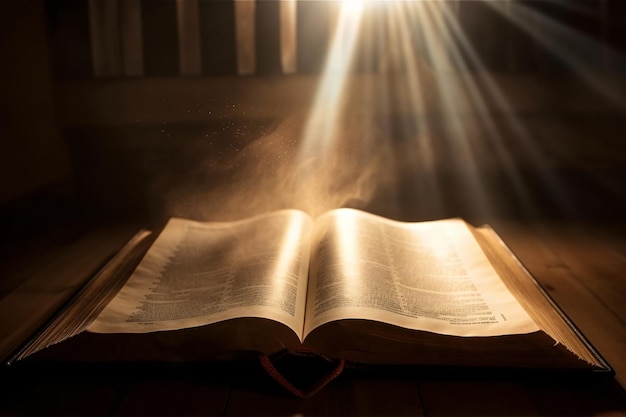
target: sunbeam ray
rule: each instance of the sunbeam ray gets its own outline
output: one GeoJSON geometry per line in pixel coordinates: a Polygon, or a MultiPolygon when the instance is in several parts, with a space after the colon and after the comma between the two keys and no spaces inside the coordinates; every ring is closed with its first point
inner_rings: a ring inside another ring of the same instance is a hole
{"type": "Polygon", "coordinates": [[[425,7],[416,9],[420,12],[420,21],[424,28],[423,32],[428,55],[437,71],[435,78],[438,93],[442,100],[442,117],[446,120],[447,131],[444,137],[450,147],[453,167],[453,171],[464,186],[465,197],[472,195],[471,203],[472,209],[478,213],[488,214],[492,212],[492,205],[480,177],[479,167],[471,145],[471,141],[467,133],[467,129],[463,122],[467,120],[469,104],[467,95],[463,87],[453,75],[454,69],[462,65],[462,57],[458,47],[454,44],[452,35],[445,25],[444,14],[449,12],[449,5],[445,3],[429,3],[424,3],[425,7]]]}
{"type": "MultiPolygon", "coordinates": [[[[557,197],[555,202],[564,211],[568,210],[573,206],[565,194],[561,185],[556,178],[548,173],[549,162],[537,148],[530,139],[530,134],[520,121],[511,106],[507,98],[500,90],[489,73],[485,65],[480,59],[474,46],[469,42],[457,20],[445,13],[445,22],[470,65],[476,69],[471,76],[464,76],[464,84],[468,91],[468,96],[476,113],[487,132],[486,137],[495,150],[499,165],[512,185],[516,197],[522,205],[523,210],[530,214],[537,214],[536,204],[530,199],[528,186],[520,175],[517,161],[515,156],[511,154],[511,148],[505,145],[502,129],[498,127],[486,102],[485,93],[495,102],[499,112],[498,117],[504,120],[508,125],[510,131],[516,133],[514,137],[508,136],[508,142],[517,141],[524,153],[528,155],[528,160],[536,172],[542,174],[542,181],[551,191],[550,195],[557,197]],[[479,89],[476,79],[484,86],[484,90],[479,89]]],[[[459,60],[460,72],[466,74],[470,71],[465,61],[459,60]]]]}
{"type": "MultiPolygon", "coordinates": [[[[505,13],[491,2],[484,2],[502,15],[545,48],[564,65],[569,68],[579,77],[591,86],[598,92],[623,108],[626,108],[626,99],[607,84],[602,82],[602,78],[597,76],[597,72],[592,71],[589,63],[604,59],[623,62],[623,57],[607,47],[561,23],[519,2],[511,2],[510,11],[505,13]],[[601,50],[605,54],[611,58],[603,58],[596,52],[601,50]]],[[[557,4],[561,2],[550,2],[557,4]]]]}
{"type": "Polygon", "coordinates": [[[420,27],[415,8],[424,6],[416,1],[407,3],[395,3],[388,15],[387,34],[389,42],[395,53],[391,54],[391,68],[401,74],[402,82],[389,83],[390,88],[402,103],[406,103],[406,108],[401,112],[412,114],[410,118],[402,117],[397,121],[406,132],[415,132],[416,137],[410,148],[402,147],[406,153],[405,157],[412,161],[413,167],[404,168],[417,178],[408,179],[409,184],[425,184],[423,191],[429,198],[421,198],[420,206],[429,205],[432,211],[439,212],[443,209],[443,203],[440,180],[437,172],[436,159],[432,143],[433,137],[429,119],[426,115],[427,111],[427,104],[424,98],[424,85],[427,81],[424,65],[419,62],[416,52],[419,49],[416,36],[411,36],[411,28],[420,27]]]}
{"type": "MultiPolygon", "coordinates": [[[[507,209],[530,216],[542,214],[548,204],[561,215],[576,215],[576,200],[559,165],[567,155],[551,152],[539,138],[545,125],[536,126],[519,113],[516,96],[510,96],[502,90],[496,77],[465,24],[471,20],[459,21],[468,6],[459,1],[423,0],[338,0],[333,5],[335,26],[324,67],[295,152],[295,158],[286,165],[290,172],[283,185],[292,202],[315,215],[338,205],[356,203],[363,194],[354,190],[368,189],[366,196],[387,199],[379,208],[398,213],[407,205],[419,216],[457,215],[487,218],[507,209]]],[[[509,22],[513,20],[524,27],[524,32],[549,28],[555,35],[546,40],[549,51],[560,48],[564,42],[583,37],[563,25],[551,27],[551,19],[512,0],[486,3],[509,22]],[[519,22],[525,16],[532,16],[531,22],[519,22]]],[[[581,77],[602,85],[584,66],[584,58],[565,50],[555,55],[570,64],[581,77]]],[[[538,43],[541,35],[534,33],[533,37],[538,43]]]]}
{"type": "Polygon", "coordinates": [[[346,79],[349,72],[356,42],[358,38],[363,5],[361,0],[345,0],[341,5],[340,15],[322,77],[310,115],[304,132],[303,147],[301,151],[305,158],[312,153],[326,152],[335,134],[336,124],[341,114],[343,94],[346,79]]]}

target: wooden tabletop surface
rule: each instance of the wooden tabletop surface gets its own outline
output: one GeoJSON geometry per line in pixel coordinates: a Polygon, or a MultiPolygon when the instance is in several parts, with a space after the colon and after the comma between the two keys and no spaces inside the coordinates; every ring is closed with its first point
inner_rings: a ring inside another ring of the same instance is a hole
{"type": "Polygon", "coordinates": [[[313,397],[302,401],[288,394],[251,363],[227,370],[210,367],[110,367],[105,369],[23,366],[1,369],[0,415],[68,415],[365,416],[626,416],[626,244],[623,115],[584,99],[568,100],[557,113],[530,106],[522,93],[539,94],[554,105],[567,84],[553,98],[542,88],[564,80],[499,79],[500,86],[519,92],[513,118],[494,110],[492,127],[500,129],[500,145],[494,143],[479,114],[459,119],[463,130],[449,130],[450,118],[428,115],[430,131],[410,124],[427,118],[387,108],[364,114],[354,109],[343,121],[338,147],[316,172],[326,174],[325,181],[303,190],[288,180],[305,121],[306,94],[313,92],[311,79],[294,77],[281,82],[271,79],[239,79],[234,90],[221,80],[147,80],[56,85],[55,100],[58,120],[73,161],[74,181],[69,193],[62,187],[4,208],[0,271],[0,349],[11,350],[10,339],[25,338],[34,331],[140,228],[153,228],[172,214],[208,220],[244,217],[254,212],[306,202],[306,196],[328,191],[320,209],[349,205],[403,220],[421,220],[459,215],[476,224],[489,223],[615,370],[615,378],[580,378],[471,373],[381,375],[346,372],[313,397]],[[424,154],[424,137],[431,141],[432,161],[420,165],[413,159],[424,154]],[[522,136],[509,122],[514,118],[527,131],[522,136]],[[370,173],[361,162],[377,159],[378,163],[370,173]],[[369,135],[392,146],[382,148],[379,142],[363,142],[369,135]],[[355,176],[380,183],[349,181],[355,176]],[[471,181],[474,166],[481,186],[471,181]],[[232,90],[240,94],[233,111],[232,90]],[[334,175],[339,166],[348,170],[334,175]],[[355,165],[349,158],[363,158],[355,165]],[[412,153],[412,145],[423,153],[412,153]]]}

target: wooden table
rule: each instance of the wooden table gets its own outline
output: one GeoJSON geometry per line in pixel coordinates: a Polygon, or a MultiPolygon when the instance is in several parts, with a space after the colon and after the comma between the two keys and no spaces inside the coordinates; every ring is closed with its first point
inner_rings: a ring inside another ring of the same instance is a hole
{"type": "MultiPolygon", "coordinates": [[[[0,415],[145,415],[294,416],[298,415],[531,416],[626,416],[626,224],[624,220],[624,148],[622,115],[581,98],[562,101],[564,91],[574,97],[565,82],[552,97],[543,88],[556,85],[550,80],[500,79],[519,99],[514,110],[543,159],[541,163],[519,150],[520,143],[511,140],[512,130],[505,130],[501,145],[510,150],[531,199],[541,205],[539,213],[524,212],[508,180],[510,161],[499,160],[487,134],[469,119],[460,120],[496,211],[489,215],[473,210],[474,195],[464,186],[465,167],[458,171],[455,136],[447,130],[449,120],[432,119],[434,170],[413,163],[406,144],[423,131],[410,125],[415,116],[401,112],[373,121],[378,139],[389,136],[398,147],[383,156],[377,147],[368,152],[402,162],[374,175],[392,174],[392,181],[367,198],[328,202],[357,205],[405,221],[460,215],[475,223],[489,222],[616,371],[615,379],[530,378],[512,375],[452,374],[366,375],[347,372],[309,400],[294,399],[252,365],[232,370],[176,367],[88,369],[21,367],[1,371],[0,415]],[[546,180],[558,178],[578,215],[568,216],[554,209],[546,180]],[[439,180],[445,205],[433,206],[430,181],[439,180]],[[540,109],[524,98],[529,88],[542,97],[540,109]],[[545,113],[557,102],[563,105],[558,114],[545,113]],[[597,180],[608,187],[596,187],[597,180]]],[[[0,268],[0,347],[7,348],[5,335],[27,337],[140,228],[155,226],[169,215],[187,215],[198,218],[238,217],[287,202],[274,199],[225,199],[243,188],[254,191],[255,179],[264,177],[258,168],[271,168],[294,155],[292,139],[302,133],[305,110],[315,85],[311,79],[294,77],[279,82],[273,79],[213,80],[144,80],[55,86],[57,116],[72,153],[78,188],[69,201],[51,198],[34,199],[3,214],[11,228],[3,234],[0,268]],[[227,195],[211,192],[215,189],[228,191],[227,195]]],[[[344,154],[357,156],[363,132],[355,133],[366,118],[354,111],[342,127],[344,154]]],[[[269,174],[266,186],[280,191],[280,175],[269,174]]],[[[348,177],[337,176],[328,184],[350,188],[348,177]]],[[[496,127],[504,127],[508,115],[494,115],[496,127]]],[[[362,165],[348,167],[360,173],[362,165]]]]}
{"type": "MultiPolygon", "coordinates": [[[[510,375],[452,374],[423,374],[392,376],[345,373],[311,399],[300,400],[285,392],[253,365],[248,364],[232,370],[176,367],[91,369],[21,367],[3,370],[2,377],[5,387],[1,393],[0,415],[217,415],[221,416],[278,415],[333,415],[496,416],[512,415],[537,416],[609,416],[626,415],[626,334],[624,327],[626,316],[626,294],[624,290],[626,236],[619,225],[550,223],[523,223],[516,221],[503,221],[493,225],[551,295],[615,369],[616,378],[533,378],[510,375]]],[[[45,294],[50,308],[54,301],[77,286],[77,277],[86,277],[133,232],[133,224],[81,232],[79,238],[70,239],[48,251],[43,251],[28,265],[32,276],[2,299],[2,307],[15,298],[23,308],[14,312],[13,319],[23,321],[25,327],[45,315],[46,304],[24,304],[24,300],[37,294],[45,294]]]]}

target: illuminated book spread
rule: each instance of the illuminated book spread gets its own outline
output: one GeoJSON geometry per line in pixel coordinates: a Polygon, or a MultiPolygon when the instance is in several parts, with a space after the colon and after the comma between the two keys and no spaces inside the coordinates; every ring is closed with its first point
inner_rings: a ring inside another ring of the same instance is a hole
{"type": "Polygon", "coordinates": [[[130,250],[122,251],[49,326],[14,357],[53,357],[65,348],[73,352],[70,360],[135,361],[204,361],[230,357],[240,352],[254,352],[267,356],[291,350],[303,350],[352,364],[539,369],[610,370],[608,365],[571,323],[490,227],[474,227],[459,218],[422,222],[401,222],[353,209],[335,209],[315,219],[298,210],[282,210],[232,222],[200,222],[172,217],[154,240],[141,240],[146,246],[129,269],[130,250]]]}

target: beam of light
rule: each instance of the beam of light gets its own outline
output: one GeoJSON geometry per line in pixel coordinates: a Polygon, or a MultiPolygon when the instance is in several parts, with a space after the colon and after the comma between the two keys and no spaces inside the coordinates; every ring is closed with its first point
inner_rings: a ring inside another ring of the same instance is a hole
{"type": "MultiPolygon", "coordinates": [[[[305,128],[296,164],[303,180],[323,178],[319,188],[306,188],[310,195],[331,185],[334,172],[325,171],[327,160],[334,159],[336,166],[357,160],[359,155],[346,154],[342,146],[343,138],[338,130],[339,121],[344,122],[342,111],[352,96],[347,97],[347,81],[358,42],[371,47],[366,36],[368,11],[376,4],[385,4],[383,40],[371,35],[375,41],[384,43],[383,55],[374,65],[377,81],[361,83],[363,90],[358,96],[365,101],[352,108],[347,117],[371,117],[359,124],[362,147],[370,158],[379,150],[388,154],[386,170],[400,176],[414,176],[398,184],[415,186],[411,203],[430,204],[434,212],[457,212],[454,201],[460,201],[477,215],[491,215],[503,198],[493,199],[491,185],[511,187],[514,201],[527,214],[537,214],[539,207],[534,205],[529,184],[522,175],[520,162],[526,163],[562,211],[574,207],[558,177],[551,173],[551,162],[537,145],[538,141],[524,125],[488,70],[457,20],[459,1],[400,1],[346,0],[338,5],[340,12],[325,66],[305,128]],[[489,183],[499,175],[504,175],[505,183],[489,183]],[[443,186],[462,186],[452,194],[443,186]],[[449,178],[441,177],[449,172],[453,175],[449,178]],[[492,114],[494,103],[498,114],[492,114]],[[374,129],[367,131],[370,122],[374,129]]],[[[572,30],[560,25],[550,28],[549,19],[514,1],[484,2],[509,19],[523,26],[538,42],[549,27],[552,34],[547,41],[548,49],[595,85],[599,82],[583,70],[584,59],[568,52],[569,42],[581,40],[572,30]]],[[[360,52],[376,57],[375,47],[360,52]]]]}
{"type": "MultiPolygon", "coordinates": [[[[529,132],[519,120],[507,99],[498,87],[454,16],[455,10],[450,3],[425,3],[419,6],[414,3],[411,9],[397,9],[390,33],[392,42],[401,46],[404,68],[408,74],[405,85],[408,107],[418,115],[426,111],[419,81],[424,71],[417,69],[415,48],[402,33],[408,28],[421,26],[425,50],[435,70],[432,78],[442,101],[442,113],[451,134],[440,138],[422,134],[414,144],[413,161],[425,168],[432,166],[433,170],[423,169],[417,172],[432,174],[430,189],[438,190],[437,172],[432,151],[433,141],[451,136],[452,159],[459,168],[456,172],[456,179],[462,179],[477,213],[488,214],[494,209],[486,188],[489,173],[488,160],[480,160],[475,151],[477,143],[488,141],[489,147],[495,151],[496,167],[503,172],[515,196],[526,214],[537,214],[537,208],[530,197],[530,191],[519,170],[517,160],[511,152],[519,148],[548,191],[550,196],[564,214],[572,214],[575,207],[558,177],[550,173],[550,162],[536,145],[529,132]],[[468,116],[476,115],[485,134],[478,138],[469,133],[468,116]],[[499,123],[494,119],[486,102],[487,96],[494,102],[501,113],[499,123]],[[475,77],[468,76],[470,63],[476,70],[475,77]],[[502,127],[513,133],[504,138],[502,127]]],[[[489,5],[505,11],[511,7],[511,2],[489,5]]],[[[423,125],[419,130],[427,133],[429,129],[426,117],[418,122],[423,125]]]]}
{"type": "Polygon", "coordinates": [[[427,116],[428,106],[424,98],[426,85],[429,81],[416,52],[419,48],[416,37],[405,35],[411,33],[417,22],[416,15],[416,8],[424,6],[410,3],[406,4],[398,4],[391,8],[387,18],[389,58],[390,62],[386,62],[386,71],[405,71],[405,82],[392,86],[397,97],[406,102],[406,108],[413,113],[413,117],[401,119],[402,124],[401,129],[416,133],[415,145],[405,150],[408,158],[414,162],[414,166],[408,168],[414,176],[410,182],[425,184],[424,190],[428,197],[421,205],[428,204],[434,211],[439,212],[443,209],[443,203],[433,143],[433,133],[427,116]]]}
{"type": "Polygon", "coordinates": [[[463,58],[450,32],[445,24],[444,17],[449,11],[449,5],[445,3],[432,4],[428,1],[423,8],[417,8],[419,20],[423,26],[423,34],[425,38],[426,52],[430,58],[437,73],[434,80],[443,105],[443,115],[449,130],[444,137],[450,136],[452,140],[449,144],[453,152],[455,172],[464,184],[467,197],[473,196],[472,200],[473,209],[482,214],[488,214],[492,212],[492,207],[480,176],[479,164],[473,150],[467,127],[463,122],[468,121],[468,97],[462,86],[451,76],[456,68],[463,64],[463,58]]]}
{"type": "Polygon", "coordinates": [[[344,92],[348,75],[351,71],[351,67],[356,43],[358,39],[364,3],[351,0],[332,5],[339,8],[339,12],[325,64],[312,106],[309,112],[294,163],[293,183],[297,183],[298,205],[314,216],[332,207],[328,207],[332,200],[342,198],[333,194],[339,193],[335,187],[342,187],[333,181],[346,176],[349,169],[341,165],[345,158],[348,164],[354,163],[336,149],[341,143],[338,133],[338,124],[343,115],[343,109],[346,99],[344,92]]]}
{"type": "MultiPolygon", "coordinates": [[[[507,98],[497,86],[484,64],[480,59],[477,52],[464,33],[457,20],[445,13],[446,24],[470,64],[476,68],[476,75],[478,79],[485,88],[488,95],[496,104],[506,122],[516,136],[508,138],[509,143],[517,140],[522,150],[530,156],[529,160],[539,174],[548,173],[549,162],[531,141],[529,133],[517,117],[507,98]]],[[[505,145],[503,135],[496,123],[490,115],[487,103],[483,94],[473,80],[466,78],[464,83],[469,93],[471,104],[487,131],[487,138],[493,147],[506,175],[510,182],[525,211],[530,214],[536,214],[536,208],[529,198],[529,191],[518,170],[516,160],[505,145]]],[[[562,188],[556,178],[550,175],[544,174],[541,178],[551,191],[551,194],[560,196],[556,203],[561,205],[562,210],[572,206],[565,196],[562,188]]],[[[467,64],[459,59],[458,63],[461,67],[461,72],[465,73],[469,71],[467,64]]]]}
{"type": "Polygon", "coordinates": [[[313,153],[326,152],[335,134],[337,122],[341,113],[341,105],[346,78],[349,72],[355,45],[359,32],[363,4],[363,0],[346,0],[341,3],[340,15],[320,83],[318,87],[314,103],[305,128],[304,134],[302,154],[305,158],[313,153]]]}
{"type": "MultiPolygon", "coordinates": [[[[602,82],[602,78],[589,69],[589,62],[619,61],[623,62],[623,58],[618,53],[611,51],[609,47],[601,44],[569,27],[519,2],[512,2],[509,9],[505,12],[490,2],[484,2],[518,27],[540,45],[544,47],[563,64],[572,70],[575,74],[601,94],[622,107],[626,107],[626,100],[606,83],[602,82]]],[[[551,1],[561,7],[567,7],[560,2],[551,1]]]]}
{"type": "Polygon", "coordinates": [[[364,4],[366,0],[343,0],[342,13],[349,15],[360,15],[363,9],[364,4]]]}
{"type": "MultiPolygon", "coordinates": [[[[549,17],[522,4],[514,2],[505,13],[492,4],[488,5],[505,16],[511,23],[515,25],[546,49],[581,80],[589,85],[594,91],[612,102],[622,109],[626,108],[626,99],[606,81],[608,73],[601,77],[588,63],[595,62],[597,67],[607,70],[607,63],[613,63],[623,67],[625,62],[623,56],[606,45],[606,34],[604,34],[604,45],[585,35],[549,17]]],[[[549,162],[543,154],[532,146],[529,132],[518,122],[513,124],[515,132],[531,155],[531,161],[535,161],[537,172],[544,173],[542,177],[562,211],[572,216],[578,214],[574,212],[576,205],[572,203],[561,183],[552,175],[548,175],[549,162]]],[[[594,178],[596,185],[606,188],[612,194],[617,184],[608,182],[604,179],[588,171],[594,178]]],[[[579,12],[586,11],[566,2],[552,0],[548,2],[561,8],[579,12]]]]}

